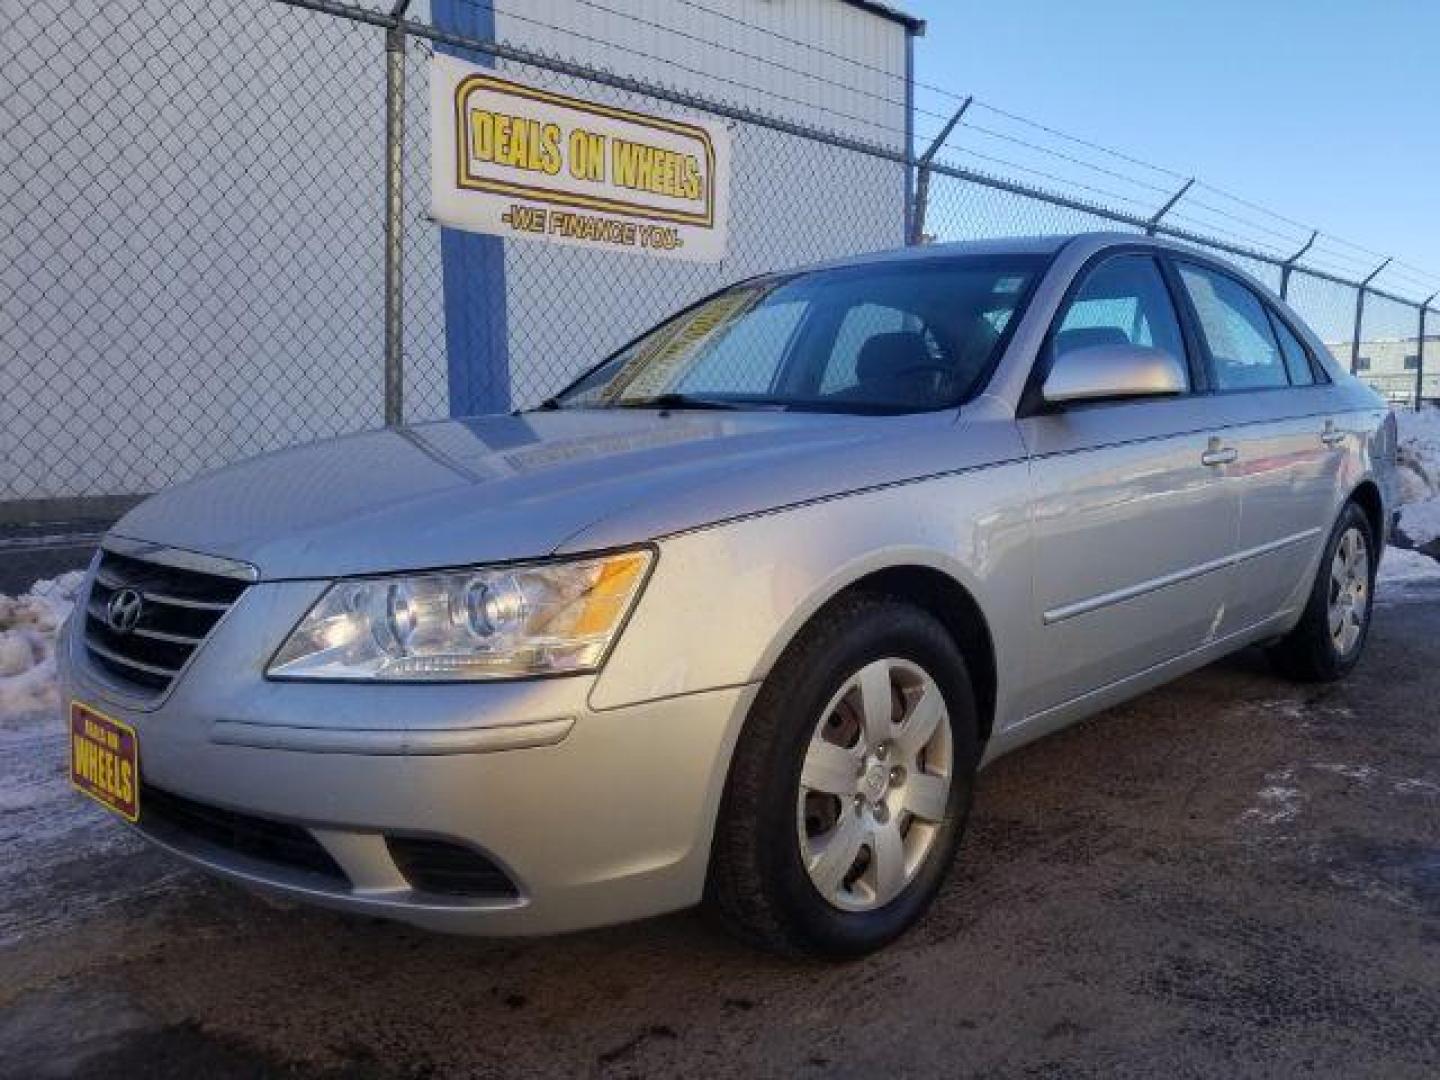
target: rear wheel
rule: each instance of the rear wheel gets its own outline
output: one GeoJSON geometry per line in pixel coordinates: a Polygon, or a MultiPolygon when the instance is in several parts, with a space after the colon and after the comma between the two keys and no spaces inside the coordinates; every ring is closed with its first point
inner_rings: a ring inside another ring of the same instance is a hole
{"type": "Polygon", "coordinates": [[[729,927],[750,941],[778,951],[833,957],[861,955],[891,941],[919,918],[944,880],[968,816],[978,751],[974,700],[963,659],[942,624],[920,609],[889,598],[858,596],[839,602],[816,619],[786,652],[758,696],[736,750],[713,848],[708,900],[729,927]]]}
{"type": "Polygon", "coordinates": [[[1302,681],[1319,682],[1336,680],[1347,674],[1357,663],[1368,636],[1372,611],[1375,573],[1379,554],[1369,520],[1359,506],[1352,502],[1346,505],[1329,539],[1303,616],[1294,630],[1269,651],[1273,662],[1282,673],[1302,681]]]}

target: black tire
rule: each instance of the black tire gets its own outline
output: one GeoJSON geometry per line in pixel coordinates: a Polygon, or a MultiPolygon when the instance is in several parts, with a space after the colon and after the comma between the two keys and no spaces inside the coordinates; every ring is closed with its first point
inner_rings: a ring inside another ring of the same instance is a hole
{"type": "Polygon", "coordinates": [[[856,593],[824,608],[788,647],[762,687],[737,743],[716,827],[706,891],[707,906],[732,933],[757,946],[784,954],[840,959],[864,955],[892,941],[920,918],[942,885],[955,856],[969,814],[980,750],[974,696],[963,656],[941,623],[928,613],[900,600],[856,593]],[[802,762],[818,720],[835,693],[859,670],[874,660],[893,657],[918,665],[939,687],[948,712],[951,737],[951,783],[944,816],[914,877],[888,904],[866,912],[847,911],[830,904],[813,885],[802,860],[795,821],[802,762]]]}
{"type": "Polygon", "coordinates": [[[1327,541],[1305,610],[1295,628],[1269,650],[1270,659],[1279,672],[1292,679],[1304,682],[1330,682],[1343,678],[1353,669],[1363,652],[1370,628],[1376,570],[1379,556],[1372,526],[1366,514],[1356,503],[1350,502],[1344,507],[1327,541]],[[1343,539],[1350,530],[1357,530],[1364,540],[1368,564],[1363,612],[1358,638],[1345,650],[1341,650],[1331,633],[1329,624],[1332,595],[1332,566],[1343,539]]]}

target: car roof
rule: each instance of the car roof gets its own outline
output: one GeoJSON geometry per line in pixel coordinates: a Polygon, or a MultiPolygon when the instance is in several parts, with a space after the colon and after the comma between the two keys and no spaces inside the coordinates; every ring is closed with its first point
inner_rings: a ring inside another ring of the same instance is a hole
{"type": "Polygon", "coordinates": [[[1111,246],[1148,247],[1192,254],[1227,261],[1230,256],[1225,251],[1211,251],[1186,242],[1135,232],[1106,230],[1058,234],[1006,237],[924,244],[877,251],[827,260],[804,266],[803,270],[811,270],[948,257],[1008,255],[1054,255],[1062,249],[1073,245],[1087,256],[1111,246]]]}
{"type": "Polygon", "coordinates": [[[801,268],[805,272],[817,270],[968,256],[1019,255],[1053,255],[1069,244],[1082,241],[1098,248],[1114,243],[1155,243],[1154,238],[1125,232],[1091,232],[1083,233],[1012,237],[925,244],[867,253],[818,262],[801,268]]]}
{"type": "Polygon", "coordinates": [[[839,258],[797,268],[794,272],[807,273],[820,270],[881,265],[960,257],[1019,255],[1055,256],[1063,249],[1082,261],[1110,247],[1118,246],[1150,248],[1216,261],[1268,295],[1272,290],[1248,273],[1223,252],[1212,251],[1183,242],[1134,232],[1110,231],[1092,231],[1066,234],[1012,237],[918,245],[839,258]]]}

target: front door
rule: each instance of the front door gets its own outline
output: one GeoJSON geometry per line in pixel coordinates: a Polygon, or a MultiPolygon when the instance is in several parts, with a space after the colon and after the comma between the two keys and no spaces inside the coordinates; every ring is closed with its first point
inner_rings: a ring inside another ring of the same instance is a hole
{"type": "MultiPolygon", "coordinates": [[[[1216,452],[1221,446],[1212,396],[1185,396],[1069,406],[1060,411],[1043,409],[1019,422],[1030,457],[1034,550],[1032,688],[1026,715],[1043,713],[1195,649],[1214,636],[1223,616],[1230,559],[1236,544],[1239,506],[1235,486],[1226,483],[1216,452]]],[[[1183,359],[1188,355],[1171,292],[1153,256],[1122,253],[1091,268],[1059,317],[1048,346],[1052,356],[1071,348],[1121,341],[1162,348],[1183,359]]]]}

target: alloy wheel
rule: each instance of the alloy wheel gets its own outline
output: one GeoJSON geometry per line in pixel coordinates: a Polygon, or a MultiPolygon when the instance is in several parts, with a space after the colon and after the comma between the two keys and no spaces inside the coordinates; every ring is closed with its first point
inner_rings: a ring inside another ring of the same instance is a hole
{"type": "Polygon", "coordinates": [[[1332,560],[1329,592],[1328,627],[1333,645],[1341,657],[1348,656],[1360,639],[1368,613],[1368,601],[1370,586],[1370,568],[1367,542],[1360,529],[1351,527],[1342,534],[1332,560]]]}
{"type": "Polygon", "coordinates": [[[815,725],[803,762],[797,801],[797,826],[802,860],[814,887],[827,902],[845,911],[871,911],[888,904],[916,877],[932,848],[948,810],[953,766],[953,747],[948,713],[939,685],[918,665],[905,659],[889,658],[872,661],[853,675],[833,696],[815,725]]]}

